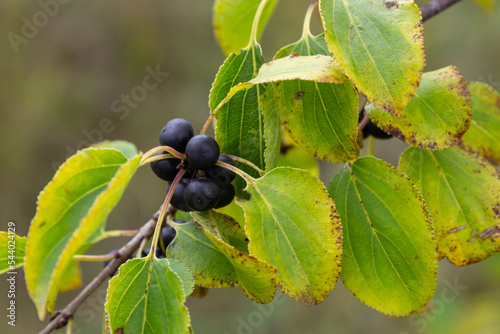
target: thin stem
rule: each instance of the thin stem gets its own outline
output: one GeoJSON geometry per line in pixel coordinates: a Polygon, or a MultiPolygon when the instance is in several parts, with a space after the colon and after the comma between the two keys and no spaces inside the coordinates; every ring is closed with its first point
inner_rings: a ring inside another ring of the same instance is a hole
{"type": "Polygon", "coordinates": [[[145,239],[143,239],[136,252],[136,256],[137,258],[141,257],[142,253],[143,250],[148,240],[146,237],[145,239]]]}
{"type": "Polygon", "coordinates": [[[247,160],[240,157],[231,155],[226,155],[228,156],[234,161],[236,161],[247,165],[251,167],[257,171],[261,176],[265,174],[266,173],[265,171],[261,169],[253,163],[247,160]]]}
{"type": "Polygon", "coordinates": [[[152,162],[167,159],[178,159],[170,154],[161,154],[159,155],[154,155],[150,157],[145,159],[141,159],[140,165],[139,166],[141,167],[152,162]]]}
{"type": "Polygon", "coordinates": [[[208,127],[216,115],[217,113],[225,103],[229,100],[227,95],[219,104],[210,115],[205,123],[202,128],[200,132],[200,134],[204,134],[206,131],[208,127]]]}
{"type": "Polygon", "coordinates": [[[422,15],[422,21],[425,21],[431,18],[440,13],[446,9],[457,3],[462,0],[435,0],[428,3],[420,8],[422,15]]]}
{"type": "Polygon", "coordinates": [[[177,151],[169,146],[158,146],[144,153],[141,159],[140,164],[142,166],[146,160],[150,158],[159,152],[166,151],[172,155],[174,157],[180,159],[186,159],[185,155],[177,151]]]}
{"type": "Polygon", "coordinates": [[[369,120],[369,116],[366,112],[363,117],[363,118],[358,125],[358,133],[361,132],[368,122],[369,120]]]}
{"type": "Polygon", "coordinates": [[[77,261],[92,262],[101,262],[110,260],[116,257],[118,253],[113,252],[113,253],[102,255],[74,255],[72,259],[77,261]]]}
{"type": "Polygon", "coordinates": [[[307,36],[311,35],[310,26],[310,25],[312,14],[314,10],[318,3],[318,1],[316,0],[311,3],[308,8],[306,14],[304,21],[303,26],[302,38],[306,38],[307,36]]]}
{"type": "Polygon", "coordinates": [[[246,48],[250,47],[253,44],[257,44],[257,38],[258,26],[264,9],[268,1],[269,0],[262,0],[259,5],[255,14],[252,26],[251,34],[249,44],[246,48]]]}
{"type": "Polygon", "coordinates": [[[144,238],[149,238],[152,234],[156,225],[159,212],[157,212],[146,224],[142,226],[137,234],[125,245],[118,251],[118,256],[114,259],[88,284],[63,310],[59,312],[39,334],[47,334],[51,332],[55,329],[61,327],[72,317],[74,313],[89,296],[105,281],[117,270],[119,266],[127,260],[133,252],[140,244],[144,238]]]}
{"type": "Polygon", "coordinates": [[[217,165],[232,171],[239,175],[240,176],[248,183],[248,182],[252,182],[252,180],[254,180],[251,176],[246,173],[238,168],[229,164],[219,161],[215,164],[217,165]]]}
{"type": "Polygon", "coordinates": [[[375,137],[371,136],[369,136],[369,140],[368,153],[369,156],[373,156],[374,155],[374,151],[375,137]]]}
{"type": "Polygon", "coordinates": [[[106,231],[101,235],[97,238],[93,242],[98,242],[105,239],[113,237],[131,237],[138,233],[139,230],[113,230],[109,231],[106,231]]]}
{"type": "Polygon", "coordinates": [[[165,200],[161,209],[157,224],[152,239],[150,253],[147,255],[150,257],[156,254],[157,243],[161,230],[161,228],[166,216],[168,206],[175,190],[182,177],[185,173],[187,169],[180,169],[175,178],[172,182],[167,193],[165,200]]]}

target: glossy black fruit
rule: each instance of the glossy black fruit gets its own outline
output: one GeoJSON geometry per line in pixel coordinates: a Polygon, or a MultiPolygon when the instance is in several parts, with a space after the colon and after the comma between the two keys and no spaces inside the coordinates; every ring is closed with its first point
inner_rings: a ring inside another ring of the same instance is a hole
{"type": "MultiPolygon", "coordinates": [[[[172,206],[179,210],[188,212],[192,210],[187,206],[185,201],[184,198],[184,192],[186,188],[190,182],[189,180],[182,178],[175,189],[172,197],[170,203],[172,206]]],[[[169,188],[170,190],[170,185],[169,188]]]]}
{"type": "Polygon", "coordinates": [[[186,159],[189,164],[191,168],[204,170],[215,165],[215,164],[219,158],[219,147],[215,139],[207,135],[203,134],[200,134],[195,136],[190,139],[186,146],[186,159]]]}
{"type": "Polygon", "coordinates": [[[232,202],[235,196],[235,189],[233,185],[232,184],[228,184],[227,186],[221,188],[220,193],[220,199],[218,203],[214,208],[221,208],[225,206],[226,206],[232,202]]]}
{"type": "MultiPolygon", "coordinates": [[[[205,175],[211,179],[219,185],[219,186],[224,187],[230,184],[234,179],[236,175],[235,173],[229,170],[219,166],[213,166],[204,170],[205,175]]],[[[231,165],[235,166],[234,161],[228,156],[224,154],[220,155],[218,160],[231,165]]]]}
{"type": "Polygon", "coordinates": [[[208,178],[204,177],[200,177],[193,180],[186,186],[184,193],[184,199],[187,206],[193,211],[205,211],[214,208],[218,204],[220,197],[220,187],[215,182],[208,178]]]}
{"type": "MultiPolygon", "coordinates": [[[[372,136],[379,139],[385,139],[392,138],[393,136],[387,133],[378,127],[373,123],[371,119],[370,119],[363,129],[362,128],[363,138],[366,138],[371,135],[372,136]]],[[[363,119],[364,115],[364,108],[359,114],[358,119],[358,123],[363,119]]]]}
{"type": "Polygon", "coordinates": [[[159,137],[160,145],[169,146],[182,153],[186,152],[185,151],[186,145],[193,136],[193,129],[191,123],[184,119],[180,118],[174,118],[167,123],[163,128],[161,132],[159,137]]]}
{"type": "Polygon", "coordinates": [[[162,239],[163,243],[163,246],[165,250],[171,242],[172,242],[176,235],[176,232],[174,228],[169,225],[165,225],[161,230],[161,236],[160,236],[161,240],[160,239],[158,240],[158,244],[157,249],[160,249],[163,254],[163,250],[161,245],[161,241],[162,239]]]}
{"type": "MultiPolygon", "coordinates": [[[[156,175],[163,180],[168,181],[173,181],[175,177],[179,171],[177,168],[181,161],[180,159],[174,159],[165,159],[151,162],[150,164],[151,168],[156,175]]],[[[168,153],[165,151],[155,154],[158,155],[168,153]]]]}

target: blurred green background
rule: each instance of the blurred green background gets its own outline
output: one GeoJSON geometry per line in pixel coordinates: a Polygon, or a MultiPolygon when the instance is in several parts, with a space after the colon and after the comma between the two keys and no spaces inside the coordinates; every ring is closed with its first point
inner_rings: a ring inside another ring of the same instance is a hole
{"type": "MultiPolygon", "coordinates": [[[[168,120],[174,117],[183,117],[191,121],[198,132],[208,115],[208,96],[212,81],[225,58],[214,39],[211,23],[212,1],[153,1],[71,1],[49,8],[53,13],[44,21],[42,4],[51,2],[4,0],[0,4],[0,121],[0,230],[6,230],[8,221],[15,221],[19,235],[26,235],[36,208],[37,195],[51,178],[57,166],[76,150],[100,139],[122,139],[134,142],[142,152],[156,145],[159,131],[168,120]],[[166,73],[156,87],[126,107],[126,96],[142,85],[149,68],[166,73]],[[15,38],[13,33],[21,37],[27,21],[38,20],[39,29],[25,31],[26,39],[15,38]]],[[[239,288],[232,290],[212,289],[204,299],[188,299],[194,330],[198,333],[312,333],[392,333],[401,334],[424,333],[500,333],[500,254],[478,264],[458,269],[444,260],[439,263],[437,292],[433,300],[434,308],[429,313],[397,319],[387,317],[361,304],[340,282],[324,303],[316,306],[302,306],[281,295],[270,305],[258,306],[243,296],[239,288]]],[[[468,80],[481,80],[500,90],[500,5],[489,13],[472,1],[465,0],[424,24],[428,71],[454,64],[468,80]]],[[[162,203],[167,188],[146,167],[139,170],[109,220],[108,229],[131,229],[140,227],[162,203]]],[[[261,39],[265,59],[270,60],[279,48],[299,38],[308,0],[282,0],[261,39]]],[[[35,333],[45,326],[37,317],[35,308],[27,294],[21,269],[17,281],[17,320],[15,329],[8,325],[6,317],[7,287],[5,276],[0,279],[0,333],[35,333]]],[[[106,285],[103,285],[77,312],[74,333],[100,333],[106,285]]],[[[406,145],[396,139],[376,142],[375,155],[395,165],[406,145]]],[[[117,238],[94,246],[89,252],[93,254],[105,253],[127,241],[117,238]]],[[[320,163],[321,179],[327,183],[342,165],[320,163]]],[[[83,281],[88,282],[103,266],[85,263],[83,281]]],[[[57,306],[62,309],[77,293],[73,291],[60,295],[57,306]]],[[[320,33],[319,19],[315,17],[313,32],[320,33]]]]}

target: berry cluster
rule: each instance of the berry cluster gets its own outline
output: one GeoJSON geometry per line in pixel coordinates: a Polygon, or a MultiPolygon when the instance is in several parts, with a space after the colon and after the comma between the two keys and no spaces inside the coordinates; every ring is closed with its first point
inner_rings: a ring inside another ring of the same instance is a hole
{"type": "MultiPolygon", "coordinates": [[[[371,118],[365,126],[364,126],[362,130],[363,138],[364,139],[371,135],[372,136],[379,139],[387,139],[393,137],[392,135],[385,132],[372,122],[371,118]]],[[[362,109],[358,116],[358,124],[364,117],[364,109],[362,109]]]]}
{"type": "MultiPolygon", "coordinates": [[[[181,168],[187,170],[174,191],[170,204],[181,211],[204,211],[214,208],[221,208],[231,203],[235,195],[235,189],[231,183],[235,177],[235,173],[222,167],[216,166],[217,160],[234,166],[233,160],[228,156],[220,153],[219,147],[215,139],[205,134],[193,135],[193,127],[187,120],[176,118],[169,121],[161,131],[159,139],[162,146],[169,146],[181,153],[185,153],[186,159],[182,160],[176,158],[159,160],[151,163],[151,168],[156,175],[166,181],[172,182],[181,168]]],[[[165,154],[165,151],[157,154],[165,154]]]]}

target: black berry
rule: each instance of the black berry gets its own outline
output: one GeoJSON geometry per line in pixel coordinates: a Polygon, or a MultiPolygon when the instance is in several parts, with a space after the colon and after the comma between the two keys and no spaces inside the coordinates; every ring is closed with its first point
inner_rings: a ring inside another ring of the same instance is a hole
{"type": "Polygon", "coordinates": [[[189,164],[191,168],[204,170],[215,165],[219,158],[219,147],[215,139],[207,135],[203,134],[199,134],[191,138],[188,142],[186,146],[186,159],[189,164]]]}
{"type": "Polygon", "coordinates": [[[220,193],[220,199],[218,203],[214,208],[221,208],[230,204],[233,200],[235,196],[235,189],[233,185],[231,184],[225,185],[227,186],[221,188],[220,193]]]}
{"type": "MultiPolygon", "coordinates": [[[[191,211],[189,207],[187,206],[185,201],[184,198],[184,192],[187,186],[190,182],[189,180],[182,178],[175,189],[172,197],[170,203],[172,206],[179,210],[187,212],[191,211]]],[[[170,190],[170,185],[169,188],[170,190]]]]}
{"type": "Polygon", "coordinates": [[[180,118],[174,118],[167,123],[163,128],[161,132],[159,137],[160,145],[169,146],[182,153],[184,153],[188,142],[193,136],[193,129],[191,124],[187,120],[180,118]]]}
{"type": "Polygon", "coordinates": [[[214,208],[218,204],[220,197],[220,188],[215,182],[208,178],[204,177],[200,177],[193,180],[186,186],[184,193],[184,199],[187,206],[193,211],[205,211],[214,208]]]}
{"type": "MultiPolygon", "coordinates": [[[[172,159],[166,159],[154,161],[150,163],[151,168],[156,175],[163,180],[168,181],[173,181],[175,177],[179,171],[177,168],[181,161],[182,160],[174,158],[172,159]]],[[[168,152],[164,151],[155,155],[165,154],[168,152]]]]}
{"type": "MultiPolygon", "coordinates": [[[[369,120],[362,130],[363,136],[363,138],[366,138],[371,135],[372,136],[379,139],[387,139],[393,137],[392,135],[387,133],[378,127],[374,124],[370,118],[369,120]]],[[[363,119],[364,115],[364,108],[359,114],[358,119],[358,124],[363,119]]]]}
{"type": "MultiPolygon", "coordinates": [[[[205,175],[211,179],[219,185],[219,186],[224,187],[230,184],[234,179],[236,175],[235,173],[229,170],[219,166],[213,166],[204,170],[205,175]]],[[[218,160],[225,163],[235,166],[234,161],[228,156],[223,154],[219,156],[218,160]]]]}
{"type": "MultiPolygon", "coordinates": [[[[166,249],[171,242],[172,242],[176,235],[176,232],[174,228],[169,225],[165,225],[161,230],[161,235],[160,237],[163,242],[164,249],[166,250],[166,249]]],[[[159,238],[157,249],[161,249],[162,254],[163,252],[160,239],[159,238]]]]}

